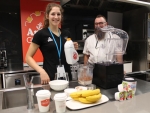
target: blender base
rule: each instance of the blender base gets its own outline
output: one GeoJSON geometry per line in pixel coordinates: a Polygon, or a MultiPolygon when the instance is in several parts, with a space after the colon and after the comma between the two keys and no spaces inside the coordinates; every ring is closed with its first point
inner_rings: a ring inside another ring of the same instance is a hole
{"type": "Polygon", "coordinates": [[[124,76],[123,64],[117,63],[99,63],[95,64],[95,66],[93,72],[93,79],[92,83],[101,88],[107,89],[111,88],[115,88],[116,87],[120,84],[121,84],[124,76]]]}

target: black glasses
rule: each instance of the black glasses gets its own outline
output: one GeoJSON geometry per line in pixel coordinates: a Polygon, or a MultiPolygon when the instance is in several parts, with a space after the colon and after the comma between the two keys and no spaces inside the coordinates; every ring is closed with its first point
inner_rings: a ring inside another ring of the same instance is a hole
{"type": "Polygon", "coordinates": [[[94,24],[96,25],[100,24],[98,25],[102,25],[107,22],[99,22],[94,24]]]}

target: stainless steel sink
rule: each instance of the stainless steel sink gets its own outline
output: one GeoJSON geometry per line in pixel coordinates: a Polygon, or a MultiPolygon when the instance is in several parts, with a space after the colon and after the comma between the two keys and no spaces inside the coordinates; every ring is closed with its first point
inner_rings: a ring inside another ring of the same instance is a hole
{"type": "MultiPolygon", "coordinates": [[[[23,87],[19,88],[7,89],[3,92],[2,105],[2,109],[4,109],[16,107],[23,106],[27,106],[27,98],[28,94],[27,96],[27,91],[25,87],[23,87]]],[[[36,97],[35,95],[38,90],[43,89],[41,88],[34,88],[34,102],[36,105],[37,101],[36,97]]]]}
{"type": "Polygon", "coordinates": [[[29,75],[27,72],[24,76],[23,74],[25,85],[25,87],[23,87],[13,88],[0,90],[0,109],[6,109],[16,107],[23,106],[27,106],[27,109],[32,109],[34,108],[34,104],[37,104],[36,92],[39,90],[43,89],[47,89],[48,88],[49,90],[49,87],[46,87],[50,85],[41,85],[41,82],[39,74],[35,72],[31,73],[30,71],[29,75]],[[34,95],[33,93],[34,91],[34,95]]]}

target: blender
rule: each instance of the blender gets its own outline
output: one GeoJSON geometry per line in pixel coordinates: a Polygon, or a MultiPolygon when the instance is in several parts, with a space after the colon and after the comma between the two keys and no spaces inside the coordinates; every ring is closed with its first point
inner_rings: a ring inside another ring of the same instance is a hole
{"type": "Polygon", "coordinates": [[[100,87],[105,89],[117,87],[122,81],[124,76],[123,59],[123,55],[125,54],[128,41],[129,38],[127,33],[124,31],[120,29],[118,29],[108,25],[107,27],[97,29],[96,36],[99,37],[99,31],[103,33],[106,37],[100,40],[101,42],[102,43],[98,44],[99,40],[97,43],[96,48],[98,49],[97,56],[93,57],[94,64],[93,75],[93,79],[92,83],[100,87]]]}

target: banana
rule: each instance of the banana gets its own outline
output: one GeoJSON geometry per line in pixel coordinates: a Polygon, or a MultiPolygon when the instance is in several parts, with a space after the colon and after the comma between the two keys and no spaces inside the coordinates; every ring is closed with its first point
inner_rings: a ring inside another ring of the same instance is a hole
{"type": "Polygon", "coordinates": [[[100,89],[96,89],[94,90],[87,90],[83,91],[81,96],[84,97],[86,97],[99,94],[100,93],[100,89]]]}
{"type": "Polygon", "coordinates": [[[101,97],[102,96],[100,92],[99,94],[91,96],[86,97],[86,100],[92,102],[97,102],[101,97]]]}
{"type": "Polygon", "coordinates": [[[96,89],[94,90],[84,90],[76,92],[71,93],[70,96],[72,99],[86,104],[89,104],[97,102],[100,98],[101,100],[101,96],[102,96],[100,92],[100,89],[96,89]]]}
{"type": "Polygon", "coordinates": [[[80,99],[78,97],[74,98],[76,97],[72,97],[73,100],[78,101],[80,99]]]}
{"type": "Polygon", "coordinates": [[[85,104],[89,104],[94,103],[87,100],[85,99],[87,98],[79,98],[78,101],[85,104]]]}
{"type": "Polygon", "coordinates": [[[83,97],[91,96],[93,94],[92,91],[93,90],[84,90],[81,95],[83,97]]]}
{"type": "Polygon", "coordinates": [[[96,95],[100,93],[100,89],[96,89],[92,91],[93,95],[96,95]]]}
{"type": "Polygon", "coordinates": [[[70,94],[70,97],[74,98],[78,98],[79,97],[82,95],[82,91],[77,91],[79,92],[74,92],[70,94]]]}

